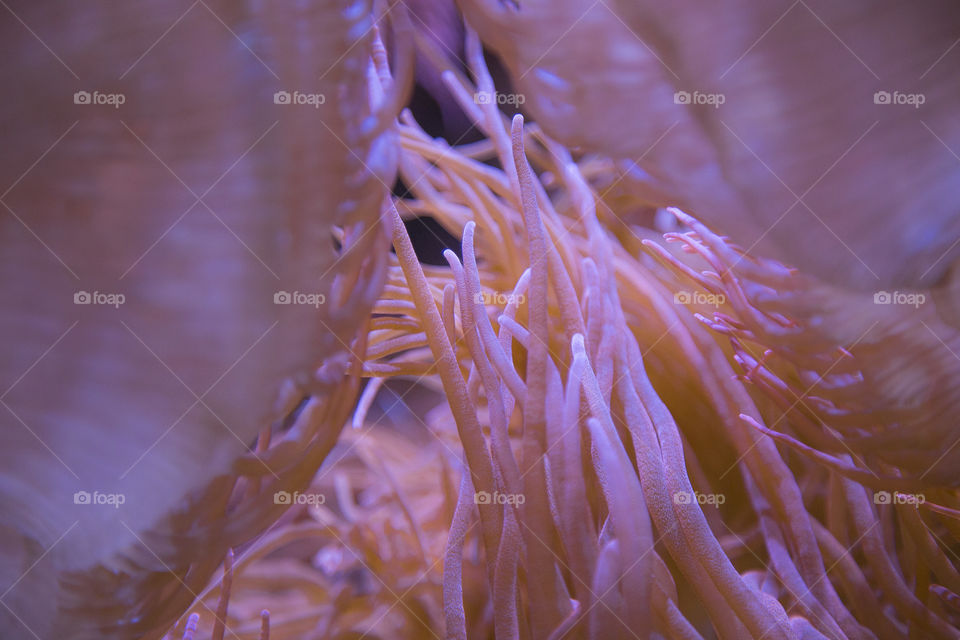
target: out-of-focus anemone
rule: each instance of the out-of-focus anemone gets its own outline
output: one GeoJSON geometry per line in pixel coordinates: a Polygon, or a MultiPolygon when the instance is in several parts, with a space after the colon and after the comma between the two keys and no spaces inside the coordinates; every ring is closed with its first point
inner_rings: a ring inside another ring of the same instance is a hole
{"type": "Polygon", "coordinates": [[[823,280],[851,290],[919,289],[942,285],[952,261],[960,255],[960,226],[955,205],[960,195],[955,149],[955,111],[960,89],[951,79],[956,60],[958,6],[949,0],[933,0],[913,7],[894,0],[806,1],[800,4],[729,0],[719,9],[647,0],[523,0],[460,0],[458,4],[484,43],[500,56],[527,110],[546,132],[572,149],[597,152],[618,162],[621,173],[646,176],[645,194],[688,211],[759,256],[777,258],[823,280]],[[897,88],[916,97],[907,109],[890,109],[885,94],[897,88]]]}
{"type": "Polygon", "coordinates": [[[348,637],[351,630],[363,629],[372,638],[428,637],[442,617],[440,590],[442,556],[456,500],[456,480],[451,463],[455,434],[449,432],[449,450],[413,420],[401,436],[382,427],[368,433],[348,430],[329,456],[332,463],[307,486],[291,496],[288,513],[261,536],[235,551],[227,616],[214,615],[224,597],[220,579],[203,592],[168,637],[180,639],[192,616],[197,618],[198,637],[209,637],[221,617],[228,631],[226,637],[256,638],[260,632],[263,610],[269,611],[271,638],[348,637]]]}
{"type": "MultiPolygon", "coordinates": [[[[408,112],[400,118],[400,173],[412,196],[388,204],[395,250],[382,296],[374,308],[361,374],[370,379],[353,420],[362,429],[377,395],[393,379],[412,380],[412,390],[441,387],[445,395],[422,423],[435,438],[413,448],[376,427],[345,439],[342,459],[320,473],[311,490],[334,499],[294,514],[246,551],[234,588],[238,603],[234,629],[256,638],[260,608],[274,606],[272,637],[621,638],[953,638],[960,625],[956,490],[882,439],[889,416],[862,413],[862,369],[879,366],[880,348],[837,327],[825,329],[794,300],[818,291],[786,265],[753,258],[681,211],[673,211],[680,225],[665,238],[686,251],[672,251],[655,230],[600,224],[618,213],[592,186],[591,171],[537,127],[507,121],[494,104],[476,104],[470,96],[494,89],[473,36],[467,49],[476,86],[453,70],[443,77],[487,140],[456,148],[426,135],[408,112]],[[430,215],[462,241],[462,258],[447,251],[448,268],[420,264],[401,219],[430,215]],[[448,461],[463,460],[459,483],[448,461]]],[[[895,329],[897,314],[876,321],[895,329]]],[[[210,609],[218,594],[205,594],[210,609]]]]}
{"type": "Polygon", "coordinates": [[[406,98],[412,60],[398,54],[396,86],[377,74],[373,59],[387,57],[375,36],[372,2],[362,1],[299,4],[199,2],[187,9],[156,1],[135,8],[96,3],[15,3],[1,29],[18,62],[2,70],[5,85],[24,88],[25,99],[4,102],[2,117],[10,126],[9,151],[0,159],[5,191],[0,270],[4,448],[0,451],[1,635],[5,637],[156,638],[189,606],[231,547],[237,547],[274,522],[284,509],[272,495],[307,485],[351,412],[360,376],[346,374],[366,338],[365,321],[382,285],[389,246],[379,212],[395,173],[394,120],[406,98]],[[91,89],[114,89],[127,101],[124,111],[80,101],[71,82],[36,81],[37,68],[56,79],[60,63],[91,89]],[[317,106],[279,101],[277,90],[336,96],[318,124],[317,106]],[[113,307],[90,300],[90,290],[125,297],[113,307]],[[90,501],[106,493],[122,508],[101,507],[90,501]],[[45,33],[62,57],[51,52],[29,25],[45,33]],[[326,304],[297,304],[298,291],[326,304]],[[241,29],[262,59],[235,32],[241,29]]]}

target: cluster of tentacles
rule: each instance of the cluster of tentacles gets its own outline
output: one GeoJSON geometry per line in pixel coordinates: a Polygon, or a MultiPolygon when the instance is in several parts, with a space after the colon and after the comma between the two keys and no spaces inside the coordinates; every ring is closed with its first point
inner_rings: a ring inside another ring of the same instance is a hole
{"type": "Polygon", "coordinates": [[[591,174],[598,160],[578,158],[518,117],[509,124],[494,104],[475,104],[472,94],[494,88],[476,48],[471,57],[476,86],[452,72],[445,79],[487,140],[457,148],[427,136],[407,112],[400,120],[400,174],[412,197],[384,204],[395,245],[386,285],[371,317],[363,361],[351,373],[368,379],[348,432],[307,490],[326,497],[322,504],[294,508],[262,537],[240,549],[232,570],[232,609],[216,584],[201,596],[169,636],[189,638],[197,624],[226,624],[227,637],[262,638],[260,611],[269,608],[273,638],[701,638],[952,638],[960,628],[957,491],[915,478],[909,481],[885,461],[869,466],[830,415],[853,415],[817,385],[842,387],[858,377],[856,345],[820,343],[802,349],[785,347],[805,338],[802,321],[764,304],[763,289],[787,292],[805,285],[784,265],[755,260],[681,211],[661,229],[606,225],[617,214],[591,174]],[[461,254],[446,252],[447,267],[420,264],[402,221],[429,215],[463,243],[461,254]],[[373,408],[413,405],[424,409],[404,411],[389,430],[373,408]]]}

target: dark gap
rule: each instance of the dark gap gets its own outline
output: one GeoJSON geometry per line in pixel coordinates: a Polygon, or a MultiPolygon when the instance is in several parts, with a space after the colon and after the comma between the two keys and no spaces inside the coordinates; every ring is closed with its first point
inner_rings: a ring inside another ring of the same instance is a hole
{"type": "MultiPolygon", "coordinates": [[[[464,112],[456,104],[452,96],[444,90],[441,95],[434,95],[418,82],[414,87],[408,107],[419,124],[428,135],[435,138],[442,138],[452,145],[460,145],[475,142],[485,138],[480,130],[469,122],[464,112]]],[[[444,250],[451,248],[462,261],[460,241],[445,229],[430,215],[404,221],[419,261],[425,265],[446,266],[446,261],[443,257],[444,250]]],[[[484,57],[498,91],[512,94],[513,90],[504,66],[495,54],[484,48],[484,57]]],[[[398,176],[392,188],[393,196],[400,199],[415,199],[406,183],[398,176]]],[[[512,104],[503,104],[500,109],[511,116],[522,109],[512,104]]]]}
{"type": "Polygon", "coordinates": [[[443,256],[443,251],[447,249],[453,250],[461,260],[460,241],[448,232],[431,216],[422,216],[417,218],[405,221],[405,226],[410,238],[419,261],[424,264],[438,266],[446,266],[447,263],[443,256]]]}
{"type": "MultiPolygon", "coordinates": [[[[446,266],[447,262],[443,257],[443,251],[450,248],[462,259],[459,240],[442,227],[432,216],[422,216],[417,218],[405,221],[405,226],[410,238],[419,261],[424,264],[438,266],[446,266]]],[[[393,196],[403,199],[414,199],[402,178],[398,177],[392,190],[393,196]]]]}

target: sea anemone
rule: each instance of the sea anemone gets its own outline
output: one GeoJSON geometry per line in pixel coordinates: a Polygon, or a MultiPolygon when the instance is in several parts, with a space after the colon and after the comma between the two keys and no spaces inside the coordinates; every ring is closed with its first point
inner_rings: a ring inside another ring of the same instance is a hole
{"type": "Polygon", "coordinates": [[[4,154],[4,205],[0,281],[7,309],[1,318],[4,446],[0,454],[1,626],[16,637],[156,637],[179,616],[213,574],[227,552],[269,526],[284,511],[272,494],[305,484],[333,445],[355,397],[359,378],[345,375],[356,347],[366,339],[365,321],[382,285],[389,242],[380,223],[380,204],[395,173],[392,122],[408,91],[401,62],[395,88],[366,73],[377,51],[370,4],[319,3],[296,11],[268,4],[231,10],[225,3],[114,9],[96,5],[7,5],[2,39],[18,63],[4,69],[6,85],[26,95],[3,106],[13,152],[4,154]],[[324,95],[336,96],[319,127],[310,124],[324,95]],[[240,29],[263,56],[258,60],[236,31],[240,29]],[[283,97],[313,95],[315,105],[283,97]],[[38,69],[48,78],[43,84],[33,81],[38,69]],[[78,81],[56,81],[63,73],[78,81]]]}
{"type": "MultiPolygon", "coordinates": [[[[825,398],[860,380],[861,343],[831,344],[763,293],[801,291],[808,282],[785,264],[753,258],[678,209],[656,224],[676,229],[663,234],[636,226],[625,240],[599,221],[605,201],[592,185],[570,151],[518,116],[509,124],[495,104],[476,104],[470,96],[493,89],[475,37],[466,46],[477,85],[450,69],[443,78],[487,139],[457,148],[426,135],[407,111],[399,124],[400,174],[411,195],[385,204],[396,252],[372,317],[361,374],[369,379],[346,437],[307,491],[332,499],[297,511],[299,515],[250,547],[246,570],[234,580],[245,607],[231,626],[255,638],[260,603],[278,603],[271,637],[591,637],[956,637],[956,492],[928,477],[907,480],[908,469],[852,449],[842,423],[818,417],[843,404],[825,398]],[[461,241],[461,255],[447,250],[447,267],[421,264],[403,222],[428,215],[461,241]],[[413,448],[368,413],[385,392],[387,411],[411,402],[394,423],[418,442],[413,448]]],[[[215,588],[194,611],[213,607],[215,588]]]]}
{"type": "MultiPolygon", "coordinates": [[[[735,205],[761,191],[726,154],[704,147],[712,116],[689,116],[681,127],[685,143],[656,154],[650,174],[623,163],[650,142],[643,123],[608,124],[627,113],[608,98],[634,91],[655,102],[664,87],[644,84],[636,63],[653,64],[632,39],[631,27],[658,28],[644,1],[632,10],[564,1],[554,13],[539,6],[464,0],[463,66],[440,48],[447,40],[426,31],[420,2],[377,16],[393,55],[380,40],[370,5],[322,3],[314,11],[262,13],[283,71],[303,83],[317,60],[338,70],[325,88],[339,99],[321,141],[300,136],[318,122],[308,105],[283,123],[292,221],[335,214],[292,231],[290,290],[310,291],[317,272],[335,266],[335,277],[321,280],[327,304],[292,319],[282,347],[311,346],[276,363],[254,383],[282,393],[268,419],[246,420],[254,445],[182,484],[189,489],[139,535],[137,548],[54,575],[61,598],[53,628],[61,635],[184,639],[417,638],[954,638],[960,635],[960,507],[952,427],[942,415],[957,403],[951,345],[958,339],[948,304],[895,305],[808,267],[816,251],[779,251],[749,235],[735,205]],[[479,134],[466,143],[431,136],[406,104],[414,60],[445,114],[461,114],[479,134]],[[503,113],[483,44],[495,51],[516,87],[529,97],[533,122],[503,113]],[[428,218],[451,237],[440,264],[426,260],[411,224],[428,218]],[[540,25],[549,38],[561,25],[575,32],[576,48],[524,39],[540,25]],[[318,49],[306,54],[299,24],[317,29],[318,49]],[[289,369],[294,381],[271,387],[277,367],[289,369]]],[[[188,450],[171,470],[196,467],[206,452],[188,450]]],[[[954,299],[920,278],[914,294],[954,299]]],[[[676,53],[666,35],[646,51],[676,53]]],[[[23,532],[23,508],[9,520],[23,532]]],[[[36,617],[9,623],[32,630],[36,617]]]]}

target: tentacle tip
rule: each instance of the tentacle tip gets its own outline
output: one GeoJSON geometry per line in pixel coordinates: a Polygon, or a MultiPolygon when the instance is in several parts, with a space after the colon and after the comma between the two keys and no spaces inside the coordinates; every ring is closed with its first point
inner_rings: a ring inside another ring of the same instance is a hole
{"type": "Polygon", "coordinates": [[[694,218],[687,214],[677,207],[667,207],[667,211],[676,217],[680,221],[689,226],[691,223],[695,222],[694,218]]]}
{"type": "Polygon", "coordinates": [[[571,339],[571,346],[574,356],[578,355],[585,352],[585,345],[584,338],[583,334],[579,333],[575,333],[571,339]]]}
{"type": "Polygon", "coordinates": [[[523,130],[524,120],[522,114],[516,114],[511,121],[511,136],[514,148],[516,149],[523,149],[523,130]]]}
{"type": "Polygon", "coordinates": [[[441,80],[449,86],[456,83],[456,77],[452,70],[446,69],[441,72],[441,80]]]}
{"type": "Polygon", "coordinates": [[[445,249],[442,254],[444,258],[452,269],[456,269],[461,266],[460,260],[457,255],[453,250],[449,249],[445,249]]]}

